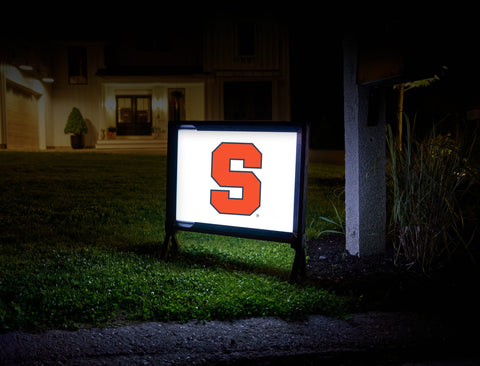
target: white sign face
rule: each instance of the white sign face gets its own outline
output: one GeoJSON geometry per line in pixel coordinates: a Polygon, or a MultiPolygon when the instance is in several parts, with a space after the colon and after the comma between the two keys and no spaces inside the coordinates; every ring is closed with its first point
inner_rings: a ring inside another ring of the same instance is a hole
{"type": "Polygon", "coordinates": [[[186,222],[211,224],[291,233],[294,229],[295,199],[295,185],[297,154],[297,132],[233,131],[220,131],[180,129],[178,135],[177,175],[176,198],[176,220],[186,222]]]}

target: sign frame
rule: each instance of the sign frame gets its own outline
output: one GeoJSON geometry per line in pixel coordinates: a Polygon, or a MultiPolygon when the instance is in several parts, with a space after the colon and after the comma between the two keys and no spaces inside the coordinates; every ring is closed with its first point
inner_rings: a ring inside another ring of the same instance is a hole
{"type": "Polygon", "coordinates": [[[258,121],[169,121],[167,156],[167,194],[166,203],[165,238],[162,249],[162,257],[167,258],[171,250],[178,251],[178,242],[176,236],[176,231],[190,231],[211,234],[279,242],[290,243],[292,248],[296,251],[290,279],[294,283],[297,279],[298,274],[305,276],[306,269],[305,252],[305,227],[309,137],[309,124],[296,122],[258,121]],[[183,130],[208,131],[219,132],[239,131],[244,132],[296,132],[295,181],[293,211],[293,229],[287,232],[274,230],[215,224],[202,222],[186,222],[177,219],[177,194],[179,151],[179,133],[183,130]]]}

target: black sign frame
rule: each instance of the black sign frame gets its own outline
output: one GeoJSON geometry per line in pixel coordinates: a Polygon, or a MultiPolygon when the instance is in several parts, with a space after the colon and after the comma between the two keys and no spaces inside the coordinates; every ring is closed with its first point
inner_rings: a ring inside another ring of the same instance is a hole
{"type": "Polygon", "coordinates": [[[166,205],[165,238],[162,249],[162,257],[167,259],[170,252],[178,250],[178,242],[176,236],[177,231],[189,231],[270,241],[290,243],[292,248],[296,251],[290,279],[294,283],[297,279],[298,275],[305,276],[306,267],[305,254],[305,225],[309,143],[309,124],[293,122],[247,121],[234,122],[216,121],[170,121],[168,133],[167,168],[167,194],[166,205]],[[177,190],[178,134],[181,129],[213,131],[289,132],[295,132],[297,136],[295,178],[294,226],[292,232],[286,232],[221,225],[198,222],[193,223],[178,221],[176,214],[177,190]]]}

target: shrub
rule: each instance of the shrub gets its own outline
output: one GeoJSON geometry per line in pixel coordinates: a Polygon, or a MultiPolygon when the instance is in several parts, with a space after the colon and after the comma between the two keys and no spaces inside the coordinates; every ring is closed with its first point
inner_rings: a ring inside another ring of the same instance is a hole
{"type": "Polygon", "coordinates": [[[406,137],[399,150],[397,138],[393,136],[390,126],[387,127],[387,141],[389,156],[387,160],[387,184],[388,200],[391,207],[390,216],[390,231],[395,252],[395,263],[399,262],[400,258],[404,258],[409,265],[416,266],[426,273],[438,269],[449,261],[454,253],[460,246],[467,247],[469,241],[463,237],[463,219],[460,201],[461,195],[467,191],[474,178],[469,162],[473,144],[467,144],[464,139],[458,143],[448,135],[438,134],[434,126],[427,134],[425,138],[417,140],[413,138],[413,129],[406,117],[406,137]]]}
{"type": "Polygon", "coordinates": [[[86,123],[81,113],[78,108],[74,107],[73,108],[69,115],[64,131],[65,134],[72,133],[70,134],[79,135],[85,134],[88,132],[88,128],[86,123]]]}

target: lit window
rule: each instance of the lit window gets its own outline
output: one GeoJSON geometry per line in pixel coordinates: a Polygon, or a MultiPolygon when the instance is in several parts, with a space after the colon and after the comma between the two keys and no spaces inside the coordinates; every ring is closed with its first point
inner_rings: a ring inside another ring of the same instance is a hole
{"type": "Polygon", "coordinates": [[[116,96],[116,111],[117,135],[150,135],[151,133],[152,122],[151,113],[152,108],[151,105],[151,96],[116,96]]]}

